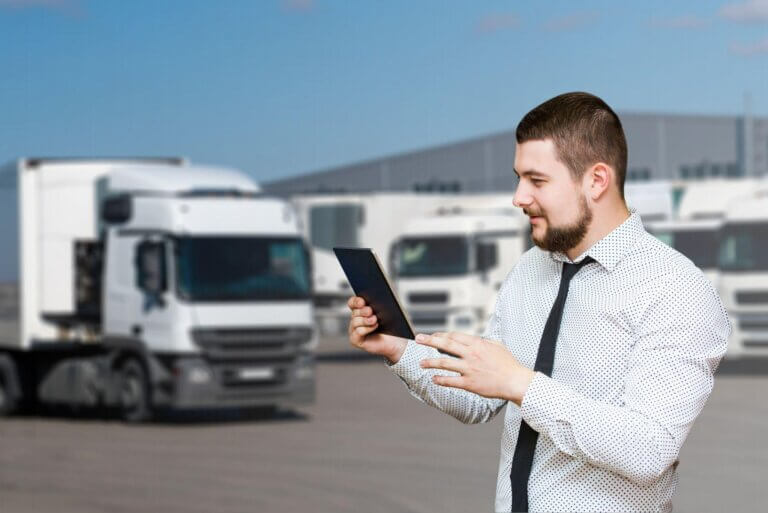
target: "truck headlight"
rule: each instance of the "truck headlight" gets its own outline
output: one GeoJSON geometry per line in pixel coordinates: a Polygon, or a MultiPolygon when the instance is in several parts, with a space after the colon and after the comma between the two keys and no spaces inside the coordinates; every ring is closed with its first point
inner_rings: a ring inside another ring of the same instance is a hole
{"type": "Polygon", "coordinates": [[[319,344],[319,334],[317,328],[311,328],[311,335],[309,339],[301,344],[300,347],[301,350],[307,352],[314,352],[317,348],[319,344]]]}
{"type": "Polygon", "coordinates": [[[314,370],[314,356],[310,355],[307,355],[299,357],[295,371],[295,378],[301,380],[313,378],[315,373],[314,370]]]}

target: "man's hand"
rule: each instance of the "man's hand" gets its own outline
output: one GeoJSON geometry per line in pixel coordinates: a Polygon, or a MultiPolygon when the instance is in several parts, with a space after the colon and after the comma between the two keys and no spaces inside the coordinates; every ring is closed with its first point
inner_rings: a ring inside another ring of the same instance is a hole
{"type": "Polygon", "coordinates": [[[348,328],[349,338],[351,345],[372,354],[384,356],[392,364],[397,363],[405,350],[408,341],[403,338],[379,333],[371,335],[379,326],[377,318],[371,307],[367,305],[364,299],[360,297],[354,296],[348,299],[348,306],[351,311],[351,318],[348,328]]]}
{"type": "Polygon", "coordinates": [[[448,357],[422,360],[421,364],[423,368],[441,369],[459,373],[461,376],[433,376],[433,382],[439,385],[463,389],[485,397],[505,399],[520,405],[527,389],[534,376],[534,371],[523,366],[501,343],[466,334],[456,333],[436,333],[430,336],[422,334],[416,335],[416,342],[455,355],[456,358],[448,357]]]}

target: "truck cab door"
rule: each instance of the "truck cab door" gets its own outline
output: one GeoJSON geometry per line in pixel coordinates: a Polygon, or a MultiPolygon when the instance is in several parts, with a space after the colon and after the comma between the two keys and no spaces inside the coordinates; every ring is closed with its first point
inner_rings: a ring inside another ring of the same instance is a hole
{"type": "Polygon", "coordinates": [[[108,245],[106,282],[104,286],[105,292],[105,333],[141,340],[152,350],[169,349],[173,344],[173,330],[176,304],[170,291],[171,287],[170,259],[167,241],[159,237],[149,237],[135,234],[125,235],[118,234],[110,239],[108,245]]]}

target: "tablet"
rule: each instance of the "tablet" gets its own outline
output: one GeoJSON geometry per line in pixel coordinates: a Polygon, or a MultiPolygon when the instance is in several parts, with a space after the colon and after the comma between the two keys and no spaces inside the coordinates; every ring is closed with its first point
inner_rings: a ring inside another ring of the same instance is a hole
{"type": "Polygon", "coordinates": [[[413,340],[415,334],[411,324],[400,304],[392,288],[374,251],[367,248],[335,248],[333,250],[352,288],[357,296],[364,298],[366,302],[373,310],[378,319],[378,332],[413,340]]]}

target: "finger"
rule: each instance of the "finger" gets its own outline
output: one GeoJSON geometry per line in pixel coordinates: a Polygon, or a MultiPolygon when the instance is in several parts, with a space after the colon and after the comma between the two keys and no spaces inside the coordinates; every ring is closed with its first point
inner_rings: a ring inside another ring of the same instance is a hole
{"type": "Polygon", "coordinates": [[[354,328],[353,334],[356,335],[362,339],[379,327],[378,324],[371,326],[359,326],[354,328]]]}
{"type": "Polygon", "coordinates": [[[352,314],[353,317],[368,317],[372,315],[373,315],[373,311],[371,307],[366,306],[366,307],[358,309],[353,309],[352,314]]]}
{"type": "Polygon", "coordinates": [[[435,358],[433,359],[427,359],[421,360],[420,365],[422,368],[431,369],[437,369],[450,371],[464,374],[467,368],[466,364],[463,360],[452,358],[435,358]]]}
{"type": "Polygon", "coordinates": [[[351,329],[349,339],[353,346],[360,348],[362,347],[366,340],[366,338],[370,333],[378,328],[378,324],[368,327],[360,327],[351,329]]]}
{"type": "Polygon", "coordinates": [[[462,389],[466,389],[467,387],[466,381],[464,377],[460,376],[441,376],[437,375],[432,378],[433,383],[443,386],[462,389]]]}
{"type": "Polygon", "coordinates": [[[449,338],[430,336],[422,334],[418,334],[415,339],[417,343],[429,346],[439,350],[445,352],[461,357],[466,354],[466,345],[458,343],[449,338]]]}
{"type": "Polygon", "coordinates": [[[366,306],[366,302],[365,301],[362,297],[357,296],[353,296],[349,298],[348,302],[348,306],[350,309],[359,308],[366,306]]]}
{"type": "Polygon", "coordinates": [[[377,320],[376,316],[371,316],[365,317],[359,316],[357,317],[353,317],[351,321],[351,326],[354,328],[362,326],[370,326],[376,324],[377,320]]]}
{"type": "Polygon", "coordinates": [[[444,336],[444,337],[464,345],[471,345],[479,342],[485,339],[481,337],[457,332],[450,332],[444,336]]]}

